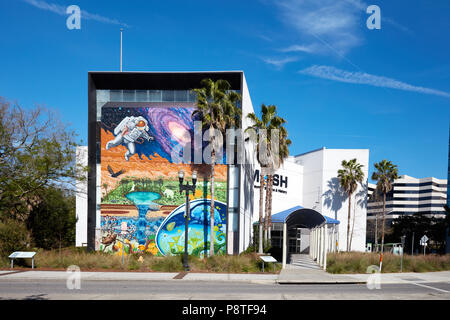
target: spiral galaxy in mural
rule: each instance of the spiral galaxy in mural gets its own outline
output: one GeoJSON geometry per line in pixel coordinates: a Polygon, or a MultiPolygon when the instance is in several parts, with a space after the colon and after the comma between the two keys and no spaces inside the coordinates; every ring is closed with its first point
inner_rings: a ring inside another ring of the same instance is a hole
{"type": "Polygon", "coordinates": [[[175,107],[171,108],[149,108],[146,110],[148,119],[151,124],[150,133],[156,140],[167,155],[170,155],[173,149],[180,144],[183,146],[190,142],[190,136],[192,132],[193,122],[191,116],[193,110],[188,108],[180,108],[175,107]]]}

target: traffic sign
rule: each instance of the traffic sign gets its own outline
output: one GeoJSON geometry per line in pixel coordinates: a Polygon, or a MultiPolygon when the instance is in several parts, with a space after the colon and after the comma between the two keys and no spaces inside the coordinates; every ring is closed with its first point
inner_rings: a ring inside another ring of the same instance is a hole
{"type": "Polygon", "coordinates": [[[427,241],[430,239],[425,235],[420,239],[420,245],[425,246],[427,245],[427,241]]]}
{"type": "Polygon", "coordinates": [[[420,239],[420,245],[423,246],[424,252],[424,256],[425,254],[425,249],[427,245],[427,241],[430,239],[425,235],[420,239]]]}

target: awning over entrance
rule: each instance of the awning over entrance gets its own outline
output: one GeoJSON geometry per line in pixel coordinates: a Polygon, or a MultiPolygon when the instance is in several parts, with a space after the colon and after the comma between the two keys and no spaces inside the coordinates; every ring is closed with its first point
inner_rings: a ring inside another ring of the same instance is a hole
{"type": "Polygon", "coordinates": [[[272,216],[272,223],[279,224],[283,224],[283,255],[282,259],[283,269],[286,265],[287,247],[287,230],[290,228],[306,228],[310,229],[310,256],[318,260],[319,265],[325,269],[326,269],[326,253],[333,250],[337,247],[336,232],[337,225],[340,223],[338,220],[327,217],[312,209],[305,208],[301,206],[296,206],[289,209],[277,213],[272,216]],[[333,232],[329,236],[329,229],[333,232]]]}
{"type": "Polygon", "coordinates": [[[301,206],[296,206],[289,209],[277,213],[272,216],[272,223],[287,223],[287,225],[300,225],[306,228],[312,229],[325,223],[328,224],[337,224],[341,223],[337,220],[324,216],[318,212],[312,209],[305,208],[301,206]]]}

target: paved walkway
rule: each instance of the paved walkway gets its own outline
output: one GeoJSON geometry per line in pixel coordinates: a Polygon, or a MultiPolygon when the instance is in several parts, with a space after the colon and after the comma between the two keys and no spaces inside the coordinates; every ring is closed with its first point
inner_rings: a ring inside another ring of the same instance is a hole
{"type": "MultiPolygon", "coordinates": [[[[332,284],[339,283],[343,284],[348,283],[365,283],[366,279],[362,280],[360,279],[344,276],[330,274],[326,272],[307,254],[294,254],[290,256],[290,263],[286,265],[286,268],[281,271],[276,282],[282,284],[316,284],[320,283],[325,284],[332,284]]],[[[367,275],[364,276],[367,278],[367,275]]]]}
{"type": "MultiPolygon", "coordinates": [[[[297,284],[339,284],[366,283],[371,275],[367,274],[339,274],[341,275],[330,274],[320,269],[314,268],[309,268],[294,265],[286,268],[279,274],[243,274],[221,273],[190,273],[140,272],[81,272],[81,280],[92,281],[205,281],[220,281],[262,283],[297,284]]],[[[418,284],[422,283],[443,282],[450,283],[450,271],[445,271],[441,272],[415,273],[401,273],[379,274],[379,284],[410,283],[414,283],[418,284]]],[[[24,271],[14,270],[4,270],[0,271],[0,281],[5,280],[19,280],[23,281],[32,280],[67,280],[70,274],[64,271],[24,271]]]]}
{"type": "Polygon", "coordinates": [[[290,258],[290,262],[291,263],[287,264],[287,268],[293,269],[312,270],[322,270],[318,264],[307,254],[292,254],[290,258]]]}

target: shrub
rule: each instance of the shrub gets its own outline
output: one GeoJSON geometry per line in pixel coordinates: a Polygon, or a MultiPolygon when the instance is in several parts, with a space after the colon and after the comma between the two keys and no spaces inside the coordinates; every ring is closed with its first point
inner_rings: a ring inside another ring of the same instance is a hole
{"type": "MultiPolygon", "coordinates": [[[[372,265],[378,266],[380,255],[376,253],[346,252],[340,253],[329,253],[327,257],[327,272],[336,274],[341,273],[366,273],[368,267],[372,265]]],[[[413,256],[404,254],[403,263],[403,272],[425,272],[450,270],[450,255],[436,255],[432,254],[425,256],[421,255],[413,256]]],[[[383,256],[383,262],[382,273],[393,273],[400,272],[401,258],[400,256],[389,253],[385,253],[383,256]]]]}
{"type": "Polygon", "coordinates": [[[26,249],[29,243],[30,236],[25,224],[13,219],[7,219],[0,222],[0,256],[5,257],[9,256],[12,252],[16,251],[20,251],[26,249]]]}

